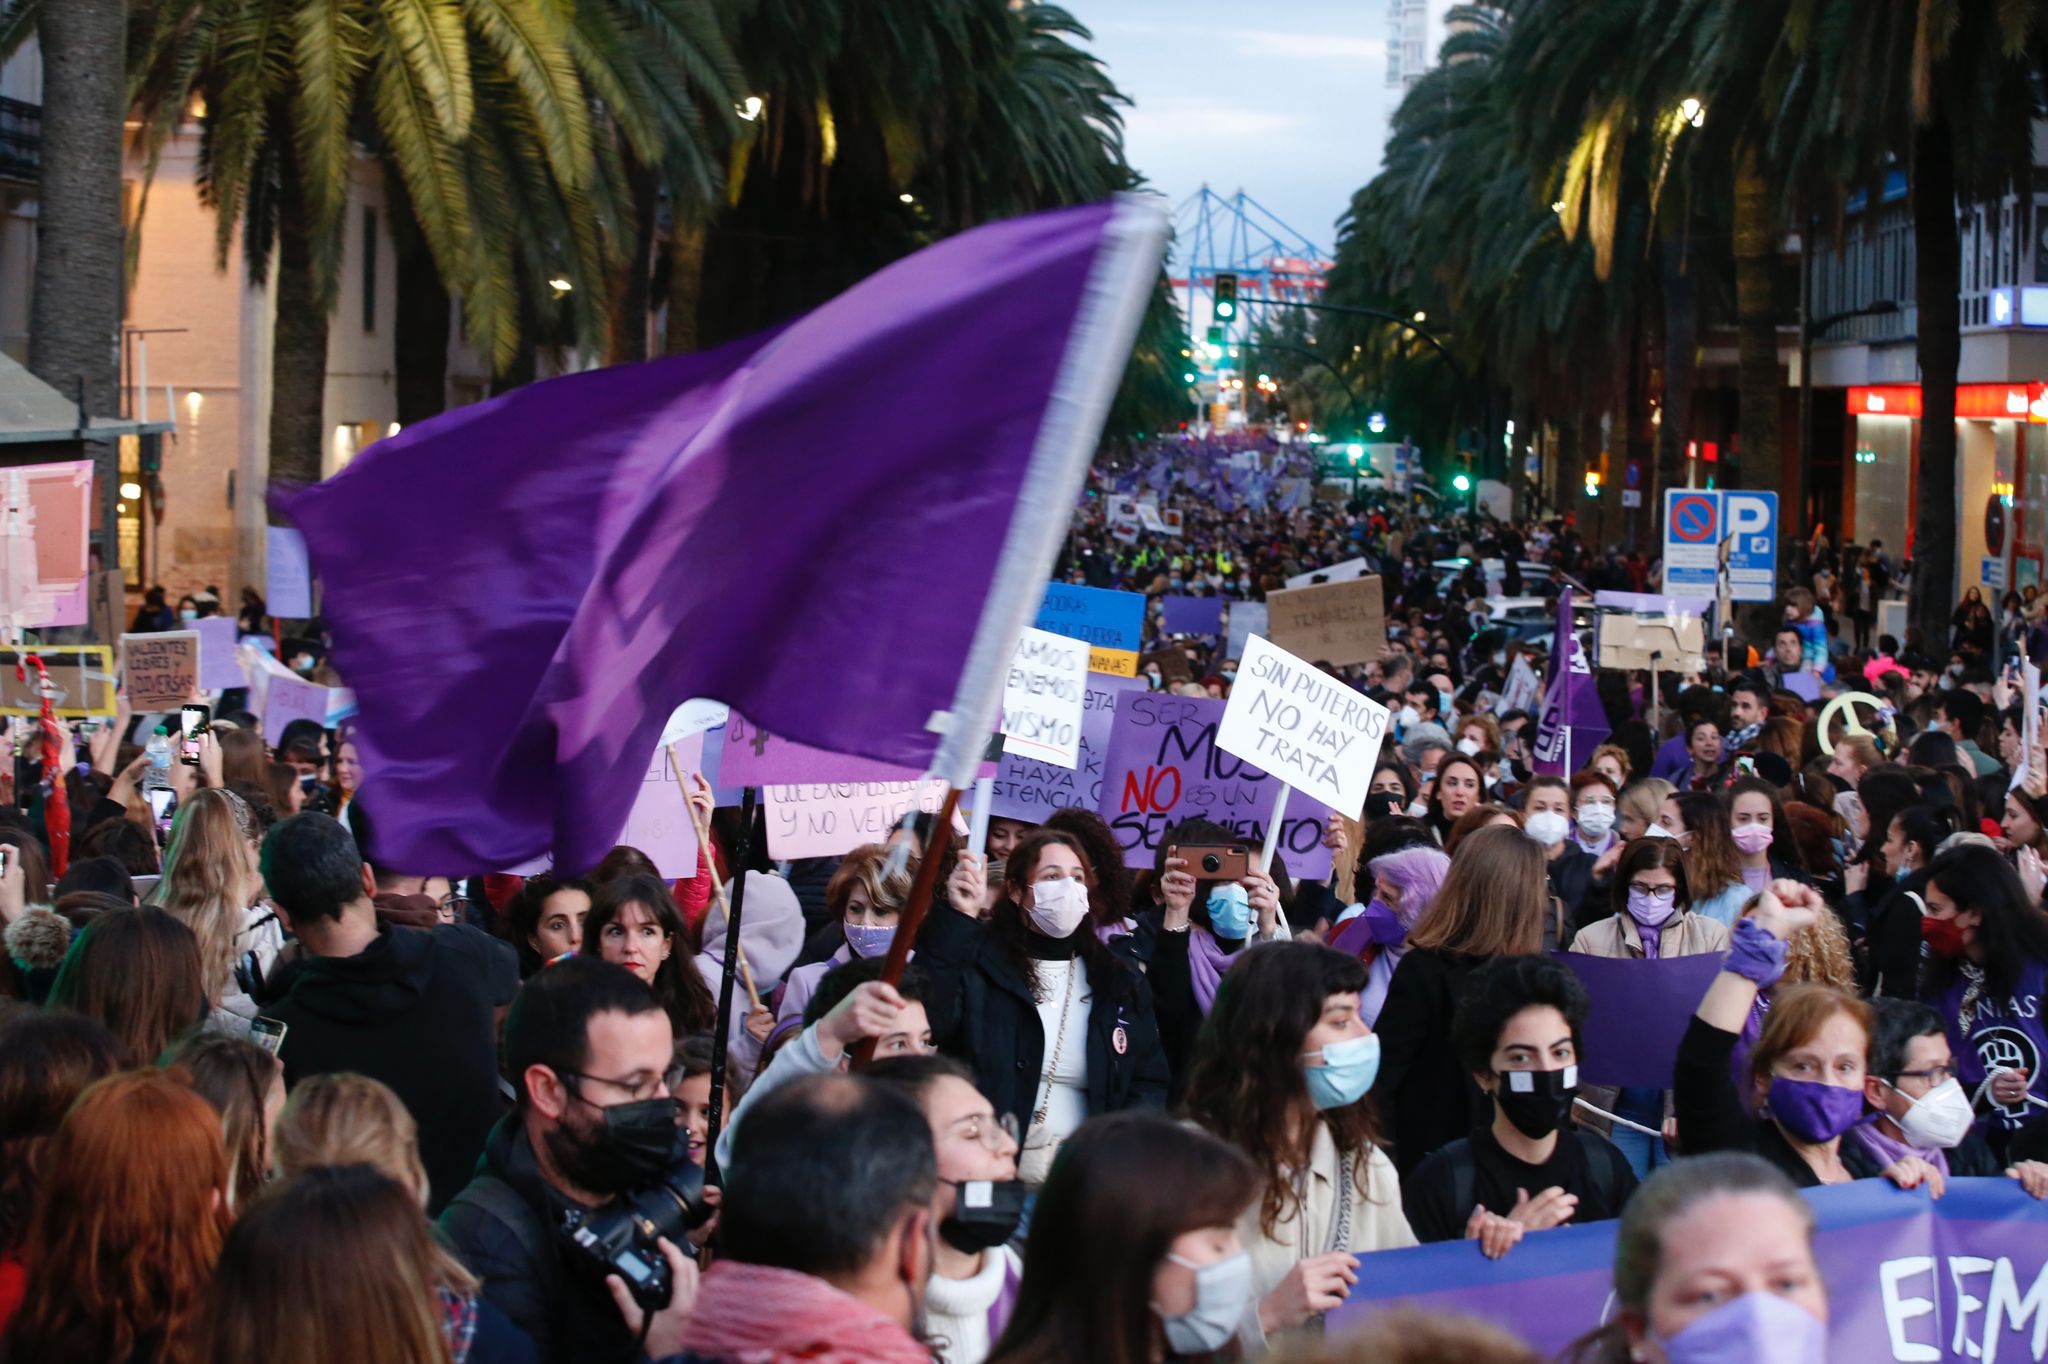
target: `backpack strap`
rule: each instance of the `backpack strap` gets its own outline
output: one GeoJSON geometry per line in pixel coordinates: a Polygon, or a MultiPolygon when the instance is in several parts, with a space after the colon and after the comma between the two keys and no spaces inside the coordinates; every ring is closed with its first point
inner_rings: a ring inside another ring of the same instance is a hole
{"type": "Polygon", "coordinates": [[[1468,1138],[1460,1138],[1444,1148],[1451,1170],[1452,1207],[1458,1226],[1462,1229],[1465,1219],[1470,1217],[1476,1198],[1476,1164],[1468,1138]]]}
{"type": "Polygon", "coordinates": [[[550,1298],[554,1297],[560,1274],[559,1256],[538,1213],[508,1182],[493,1174],[480,1174],[469,1182],[451,1201],[450,1206],[468,1206],[476,1209],[511,1232],[544,1284],[550,1298]]]}

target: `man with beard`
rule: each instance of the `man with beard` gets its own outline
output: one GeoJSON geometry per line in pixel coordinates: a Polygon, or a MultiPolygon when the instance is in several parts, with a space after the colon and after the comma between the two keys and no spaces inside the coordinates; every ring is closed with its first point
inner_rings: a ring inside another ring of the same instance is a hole
{"type": "MultiPolygon", "coordinates": [[[[466,1266],[482,1280],[484,1295],[532,1339],[540,1360],[636,1361],[642,1352],[602,1278],[564,1254],[560,1229],[566,1212],[605,1207],[627,1192],[652,1187],[678,1159],[676,1110],[667,1079],[674,1049],[668,1016],[646,985],[620,965],[580,956],[551,965],[527,981],[514,1000],[504,1031],[504,1062],[517,1090],[516,1106],[492,1130],[475,1175],[441,1216],[441,1230],[466,1266]]],[[[687,1271],[676,1279],[678,1296],[691,1293],[695,1277],[687,1271]]]]}

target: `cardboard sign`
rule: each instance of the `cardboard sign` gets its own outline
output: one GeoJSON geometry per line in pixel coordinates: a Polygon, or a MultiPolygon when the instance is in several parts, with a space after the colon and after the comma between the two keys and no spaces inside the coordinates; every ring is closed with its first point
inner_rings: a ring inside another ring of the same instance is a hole
{"type": "Polygon", "coordinates": [[[1367,575],[1372,570],[1366,559],[1359,557],[1330,566],[1307,571],[1288,578],[1285,583],[1286,588],[1295,589],[1332,582],[1356,580],[1367,575]]]}
{"type": "MultiPolygon", "coordinates": [[[[1218,700],[1131,691],[1118,696],[1097,811],[1110,825],[1131,868],[1151,868],[1168,829],[1194,816],[1220,823],[1255,848],[1262,842],[1279,780],[1252,763],[1226,753],[1215,745],[1226,704],[1218,700]]],[[[1321,841],[1333,813],[1305,793],[1291,797],[1282,822],[1278,851],[1296,880],[1321,880],[1329,875],[1332,857],[1321,841]]]]}
{"type": "Polygon", "coordinates": [[[272,676],[267,687],[260,715],[264,735],[273,745],[282,734],[286,725],[297,719],[308,719],[326,729],[330,700],[328,688],[307,682],[295,676],[272,676]]]}
{"type": "Polygon", "coordinates": [[[1248,642],[1215,743],[1224,752],[1255,762],[1299,791],[1356,820],[1361,815],[1390,714],[1385,707],[1257,636],[1248,642]]]}
{"type": "Polygon", "coordinates": [[[1077,764],[1088,668],[1088,647],[1077,640],[1028,627],[1021,634],[1006,679],[1001,722],[1005,753],[1029,757],[1070,769],[1077,764]]]}
{"type": "Polygon", "coordinates": [[[1134,680],[1089,673],[1086,680],[1077,762],[1070,767],[1037,761],[1020,754],[1004,754],[994,778],[990,812],[993,816],[1040,823],[1060,808],[1096,809],[1101,799],[1104,768],[1118,696],[1145,689],[1134,680]]]}
{"type": "Polygon", "coordinates": [[[292,528],[271,526],[266,528],[266,604],[270,616],[289,620],[312,618],[311,572],[304,539],[300,532],[292,528]]]}
{"type": "Polygon", "coordinates": [[[1269,610],[1264,602],[1234,601],[1229,605],[1228,636],[1225,657],[1234,659],[1241,658],[1245,642],[1253,634],[1267,634],[1269,627],[1269,610]]]}
{"type": "MultiPolygon", "coordinates": [[[[917,780],[768,785],[764,790],[770,857],[781,860],[842,855],[864,844],[884,842],[911,808],[934,814],[943,806],[948,787],[944,779],[917,780]]],[[[729,763],[733,752],[729,745],[726,756],[729,763]]]]}
{"type": "Polygon", "coordinates": [[[200,658],[199,635],[192,631],[122,635],[123,679],[131,711],[139,715],[176,709],[193,698],[199,687],[198,678],[200,658]]]}
{"type": "Polygon", "coordinates": [[[1090,670],[1128,677],[1136,675],[1144,625],[1145,603],[1144,595],[1055,582],[1048,585],[1034,627],[1090,644],[1090,670]]]}
{"type": "Polygon", "coordinates": [[[200,641],[199,684],[203,690],[214,691],[245,686],[245,680],[236,653],[238,642],[238,623],[234,617],[212,616],[197,621],[193,628],[200,641]]]}
{"type": "Polygon", "coordinates": [[[686,801],[686,788],[677,784],[676,772],[679,767],[685,783],[701,766],[703,740],[701,733],[675,742],[675,766],[671,766],[668,749],[658,747],[643,773],[639,791],[616,842],[646,852],[663,878],[672,880],[694,877],[697,870],[697,843],[694,826],[686,801]]]}
{"type": "Polygon", "coordinates": [[[1162,599],[1162,612],[1165,631],[1170,634],[1216,636],[1222,633],[1223,600],[1217,597],[1167,596],[1162,599]]]}
{"type": "Polygon", "coordinates": [[[1660,671],[1697,671],[1704,668],[1704,623],[1696,617],[1670,617],[1646,619],[1626,614],[1602,612],[1599,617],[1597,666],[1604,668],[1649,669],[1654,652],[1662,655],[1654,661],[1660,671]]]}
{"type": "Polygon", "coordinates": [[[1377,575],[1268,593],[1268,636],[1274,644],[1299,657],[1339,666],[1377,661],[1386,653],[1386,631],[1381,579],[1377,575]]]}
{"type": "Polygon", "coordinates": [[[111,649],[103,645],[85,646],[41,646],[35,649],[0,648],[0,716],[39,716],[42,710],[38,678],[33,667],[24,668],[25,676],[18,678],[16,670],[31,652],[43,661],[53,690],[53,714],[66,718],[114,715],[118,706],[111,649]]]}

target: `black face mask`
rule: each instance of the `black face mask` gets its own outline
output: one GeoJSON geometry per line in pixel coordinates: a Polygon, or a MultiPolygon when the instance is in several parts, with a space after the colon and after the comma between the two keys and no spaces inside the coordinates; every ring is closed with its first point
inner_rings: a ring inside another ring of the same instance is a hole
{"type": "Polygon", "coordinates": [[[1497,1073],[1498,1086],[1494,1093],[1495,1100],[1511,1124],[1526,1137],[1536,1141],[1553,1133],[1566,1124],[1578,1092],[1578,1068],[1573,1065],[1554,1071],[1505,1071],[1497,1073]]]}
{"type": "Polygon", "coordinates": [[[940,1222],[939,1236],[949,1245],[965,1253],[979,1253],[1002,1245],[1014,1236],[1022,1216],[1027,1186],[1020,1180],[1003,1181],[957,1181],[954,1211],[940,1222]]]}
{"type": "Polygon", "coordinates": [[[1406,804],[1398,793],[1388,792],[1376,792],[1368,795],[1365,805],[1365,814],[1368,819],[1384,819],[1399,814],[1406,804]]]}
{"type": "Polygon", "coordinates": [[[619,1193],[652,1185],[687,1149],[675,1122],[676,1108],[673,1099],[663,1097],[597,1108],[604,1120],[600,1132],[587,1137],[562,1124],[547,1134],[549,1152],[565,1178],[581,1188],[600,1193],[619,1193]]]}

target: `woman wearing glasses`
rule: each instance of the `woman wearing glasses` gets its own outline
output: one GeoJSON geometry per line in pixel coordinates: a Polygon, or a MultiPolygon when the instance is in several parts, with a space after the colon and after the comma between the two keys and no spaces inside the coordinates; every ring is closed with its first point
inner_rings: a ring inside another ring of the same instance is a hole
{"type": "MultiPolygon", "coordinates": [[[[1573,952],[1612,958],[1652,959],[1728,951],[1730,935],[1725,924],[1691,910],[1684,852],[1673,839],[1641,838],[1624,848],[1612,878],[1613,914],[1583,929],[1572,942],[1573,952]]],[[[1616,1115],[1643,1126],[1661,1129],[1667,1116],[1668,1093],[1659,1089],[1625,1088],[1611,1092],[1616,1115]]],[[[1662,1141],[1618,1124],[1609,1135],[1640,1179],[1668,1160],[1662,1141]]],[[[1587,1102],[1601,1106],[1609,1095],[1587,1089],[1587,1102]]]]}

